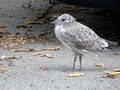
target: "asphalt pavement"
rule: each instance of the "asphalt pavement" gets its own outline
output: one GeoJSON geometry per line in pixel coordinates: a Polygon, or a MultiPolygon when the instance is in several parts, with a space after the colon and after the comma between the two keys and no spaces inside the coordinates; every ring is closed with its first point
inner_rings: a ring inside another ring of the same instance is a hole
{"type": "MultiPolygon", "coordinates": [[[[51,43],[44,43],[39,41],[35,43],[24,44],[21,48],[17,48],[17,50],[19,50],[28,48],[32,48],[36,51],[24,52],[13,52],[11,48],[6,50],[2,48],[0,50],[0,57],[1,59],[4,54],[6,58],[10,58],[14,56],[19,56],[22,58],[15,59],[1,60],[0,63],[0,67],[1,71],[0,76],[0,90],[120,90],[120,78],[103,78],[104,74],[105,75],[104,71],[112,71],[115,69],[120,69],[120,55],[114,55],[114,53],[119,52],[120,52],[120,46],[116,47],[113,47],[112,50],[109,50],[97,52],[92,52],[86,53],[83,57],[82,67],[82,71],[79,71],[79,60],[77,61],[76,68],[75,72],[72,71],[73,59],[74,58],[72,52],[62,44],[56,44],[54,43],[59,42],[54,35],[54,29],[53,31],[54,26],[52,26],[48,23],[40,24],[31,24],[33,32],[28,32],[27,29],[17,29],[16,26],[24,25],[24,22],[28,21],[33,18],[42,17],[41,10],[42,9],[47,10],[51,5],[48,4],[48,1],[44,0],[37,0],[36,3],[32,2],[32,7],[30,6],[29,8],[29,0],[0,0],[0,25],[3,25],[7,27],[2,29],[16,35],[16,33],[20,33],[21,37],[22,35],[31,34],[38,34],[48,30],[52,33],[48,36],[52,36],[51,40],[49,42],[51,43]],[[86,76],[72,77],[68,77],[68,75],[72,74],[77,72],[86,74],[84,75],[86,76]],[[54,47],[59,47],[60,49],[55,51],[43,50],[43,48],[56,48],[54,47]],[[104,66],[103,68],[97,67],[96,68],[95,63],[102,63],[100,62],[104,62],[104,66]],[[53,58],[43,57],[46,53],[53,56],[53,58]],[[43,54],[34,56],[32,54],[37,52],[41,52],[43,54]],[[46,69],[47,70],[44,70],[39,66],[43,65],[46,69]],[[6,70],[2,72],[1,73],[2,70],[6,70]]],[[[81,12],[80,16],[78,16],[83,23],[92,27],[93,23],[98,20],[99,15],[92,16],[87,14],[84,18],[82,15],[87,12],[92,10],[94,9],[88,9],[82,8],[80,12],[81,12]],[[90,20],[91,22],[87,21],[90,20]]],[[[55,12],[53,13],[49,13],[45,16],[48,17],[52,17],[50,16],[61,14],[59,12],[55,12]]],[[[56,7],[61,7],[61,5],[56,5],[53,9],[56,7]]],[[[97,22],[93,25],[95,25],[99,24],[99,22],[97,22]]],[[[68,7],[67,9],[70,13],[71,12],[68,7]]],[[[78,13],[75,15],[72,13],[75,16],[80,15],[78,13]]],[[[65,11],[61,13],[65,13],[67,11],[65,11]]]]}

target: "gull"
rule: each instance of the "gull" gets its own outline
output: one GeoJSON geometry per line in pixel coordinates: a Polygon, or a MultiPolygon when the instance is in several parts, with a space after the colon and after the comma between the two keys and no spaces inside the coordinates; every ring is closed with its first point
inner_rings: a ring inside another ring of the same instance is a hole
{"type": "Polygon", "coordinates": [[[91,51],[96,51],[106,49],[109,45],[110,42],[112,45],[112,42],[108,40],[106,40],[98,36],[93,30],[86,26],[78,22],[77,22],[75,18],[68,14],[63,14],[59,16],[56,20],[51,22],[53,24],[55,24],[55,33],[56,37],[60,40],[60,42],[70,49],[71,49],[74,55],[73,70],[74,72],[75,68],[75,64],[78,56],[79,56],[80,66],[80,72],[82,69],[82,57],[84,54],[85,53],[91,51]]]}

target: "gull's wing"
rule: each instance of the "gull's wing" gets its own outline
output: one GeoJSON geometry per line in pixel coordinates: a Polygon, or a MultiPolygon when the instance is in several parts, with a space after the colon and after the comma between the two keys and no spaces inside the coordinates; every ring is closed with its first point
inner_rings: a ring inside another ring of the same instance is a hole
{"type": "Polygon", "coordinates": [[[62,33],[62,37],[61,37],[64,43],[65,44],[66,44],[71,47],[73,47],[77,49],[93,50],[100,49],[108,46],[107,42],[103,39],[98,36],[95,32],[86,26],[77,22],[75,23],[70,24],[70,27],[69,25],[65,26],[64,27],[65,31],[63,32],[62,33]]]}

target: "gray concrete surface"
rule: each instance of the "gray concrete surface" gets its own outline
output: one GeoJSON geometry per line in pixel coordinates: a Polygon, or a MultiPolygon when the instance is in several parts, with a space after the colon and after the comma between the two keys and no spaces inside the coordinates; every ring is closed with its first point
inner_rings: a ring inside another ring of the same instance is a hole
{"type": "MultiPolygon", "coordinates": [[[[113,53],[119,51],[120,47],[116,48],[112,51],[110,50],[102,52],[91,53],[91,52],[84,55],[83,60],[83,64],[82,62],[83,67],[83,71],[80,72],[86,74],[84,75],[86,76],[74,77],[68,77],[68,75],[74,73],[72,72],[73,58],[72,53],[66,48],[62,45],[60,45],[59,44],[60,50],[56,51],[42,51],[43,54],[47,54],[47,53],[51,54],[56,58],[49,58],[37,56],[31,56],[33,55],[31,54],[35,52],[24,52],[21,53],[17,52],[13,53],[12,51],[8,50],[1,50],[0,52],[0,56],[5,55],[8,57],[10,57],[14,55],[18,56],[22,56],[22,59],[15,59],[11,60],[12,62],[11,66],[9,66],[9,62],[7,61],[1,61],[0,63],[1,63],[0,67],[2,68],[3,67],[9,70],[3,73],[0,73],[0,90],[47,90],[118,90],[120,89],[119,85],[120,83],[119,81],[120,79],[114,79],[102,78],[105,74],[104,75],[104,71],[113,71],[113,69],[118,68],[119,68],[119,61],[120,56],[112,56],[113,53]],[[104,62],[105,65],[103,69],[99,68],[100,67],[95,67],[95,62],[98,63],[104,62]],[[40,65],[44,65],[47,69],[48,70],[44,70],[40,69],[40,65]],[[95,57],[95,55],[98,55],[98,57],[95,57]]],[[[24,48],[33,48],[39,51],[43,48],[54,47],[58,46],[58,45],[52,46],[54,45],[46,45],[38,43],[37,44],[31,45],[25,45],[24,48]]],[[[79,63],[77,63],[75,72],[79,72],[78,70],[79,68],[79,63]]]]}
{"type": "MultiPolygon", "coordinates": [[[[68,75],[73,73],[72,70],[73,59],[72,52],[61,44],[60,45],[45,44],[40,42],[36,42],[38,43],[24,45],[22,48],[33,48],[38,51],[41,51],[42,48],[58,47],[59,46],[61,50],[55,51],[42,51],[43,54],[51,54],[55,57],[53,58],[40,57],[40,55],[34,56],[31,55],[35,52],[13,52],[10,50],[5,50],[1,48],[0,52],[0,56],[5,55],[8,57],[12,57],[14,55],[18,56],[22,56],[22,59],[11,59],[12,64],[11,65],[10,62],[6,61],[0,61],[0,69],[4,67],[9,71],[3,72],[5,73],[0,73],[0,90],[119,90],[120,88],[120,79],[114,79],[102,78],[105,74],[104,75],[104,71],[108,71],[106,70],[112,71],[117,68],[120,68],[119,62],[120,58],[120,55],[113,55],[114,52],[118,52],[120,51],[120,47],[113,48],[113,50],[109,50],[102,52],[91,52],[84,55],[82,64],[83,66],[83,71],[80,72],[86,74],[84,75],[86,76],[74,77],[68,77],[68,75]],[[105,65],[103,69],[94,66],[94,62],[99,63],[104,62],[105,65]],[[39,65],[43,65],[48,69],[46,70],[42,70],[39,65]],[[95,56],[98,55],[98,57],[95,56]]],[[[32,32],[29,32],[28,33],[26,29],[16,29],[17,24],[18,25],[24,25],[24,22],[29,20],[29,19],[38,17],[42,16],[40,9],[42,8],[46,10],[50,5],[49,5],[47,1],[43,3],[43,1],[39,0],[36,2],[38,3],[31,3],[34,5],[30,8],[27,8],[27,2],[28,4],[29,0],[0,0],[0,25],[4,25],[7,27],[3,29],[13,34],[20,32],[22,36],[26,33],[31,34],[41,33],[43,31],[49,30],[52,32],[51,35],[54,35],[53,28],[53,26],[51,26],[47,23],[48,24],[38,24],[32,25],[32,29],[36,31],[32,32]]],[[[98,26],[102,25],[101,21],[97,22],[102,18],[99,18],[99,15],[94,15],[94,16],[87,14],[84,14],[94,9],[89,9],[87,10],[82,10],[79,12],[75,14],[73,14],[75,12],[70,12],[70,10],[66,11],[50,13],[46,16],[49,17],[54,14],[56,15],[62,13],[66,13],[69,11],[70,14],[72,14],[77,17],[81,20],[81,22],[93,28],[92,26],[98,26]],[[87,19],[83,16],[86,15],[87,19]]],[[[74,72],[78,72],[79,67],[79,61],[76,66],[76,71],[74,72]]],[[[60,7],[61,9],[61,5],[57,5],[52,8],[60,7]]],[[[57,41],[55,37],[51,39],[57,41]]],[[[111,36],[110,39],[114,39],[111,36]]]]}

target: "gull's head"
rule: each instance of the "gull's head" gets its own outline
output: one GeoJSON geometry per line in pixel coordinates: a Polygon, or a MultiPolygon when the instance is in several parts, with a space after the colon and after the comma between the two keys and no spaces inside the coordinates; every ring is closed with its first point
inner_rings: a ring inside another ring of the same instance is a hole
{"type": "Polygon", "coordinates": [[[56,25],[59,24],[64,24],[71,23],[76,21],[75,18],[68,14],[63,14],[59,16],[56,20],[51,22],[51,23],[56,25]]]}

